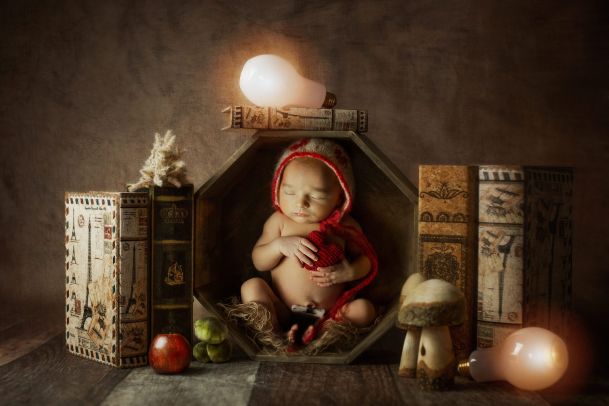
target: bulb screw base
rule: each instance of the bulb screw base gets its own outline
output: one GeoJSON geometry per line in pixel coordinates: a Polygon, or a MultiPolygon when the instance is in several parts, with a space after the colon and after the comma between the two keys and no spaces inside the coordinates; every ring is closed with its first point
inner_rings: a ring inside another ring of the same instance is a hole
{"type": "Polygon", "coordinates": [[[470,364],[469,360],[465,359],[460,361],[459,361],[457,365],[457,371],[459,375],[465,377],[472,378],[471,374],[470,373],[470,364]]]}
{"type": "Polygon", "coordinates": [[[336,105],[337,101],[336,95],[330,92],[326,92],[326,95],[323,103],[321,107],[324,108],[332,108],[336,105]]]}

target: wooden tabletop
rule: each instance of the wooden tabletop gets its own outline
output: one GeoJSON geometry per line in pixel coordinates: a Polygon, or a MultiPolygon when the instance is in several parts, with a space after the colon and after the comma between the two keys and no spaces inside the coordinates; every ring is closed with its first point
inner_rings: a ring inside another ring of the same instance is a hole
{"type": "Polygon", "coordinates": [[[202,364],[194,361],[185,373],[178,375],[157,375],[148,367],[132,369],[120,369],[102,365],[65,352],[63,326],[59,320],[46,317],[25,316],[0,318],[0,404],[69,404],[138,405],[173,404],[196,405],[200,404],[221,405],[364,405],[371,404],[394,405],[400,404],[425,405],[493,405],[608,404],[609,395],[601,393],[608,386],[603,384],[597,392],[567,397],[549,393],[542,394],[518,390],[506,383],[478,384],[459,376],[453,389],[445,392],[421,392],[415,381],[397,376],[397,361],[388,360],[370,351],[350,365],[327,365],[254,362],[238,354],[231,362],[220,364],[202,364]]]}

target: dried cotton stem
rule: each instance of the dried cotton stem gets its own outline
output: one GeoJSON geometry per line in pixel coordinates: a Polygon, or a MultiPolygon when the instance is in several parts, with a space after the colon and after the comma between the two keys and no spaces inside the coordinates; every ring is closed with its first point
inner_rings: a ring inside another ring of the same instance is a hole
{"type": "Polygon", "coordinates": [[[185,163],[181,158],[184,151],[179,148],[175,141],[176,137],[169,129],[163,137],[157,133],[155,135],[155,141],[149,157],[140,171],[140,178],[137,183],[128,185],[128,190],[133,191],[143,188],[147,188],[153,185],[160,186],[167,186],[172,185],[176,187],[180,187],[187,182],[186,177],[186,167],[185,163]]]}

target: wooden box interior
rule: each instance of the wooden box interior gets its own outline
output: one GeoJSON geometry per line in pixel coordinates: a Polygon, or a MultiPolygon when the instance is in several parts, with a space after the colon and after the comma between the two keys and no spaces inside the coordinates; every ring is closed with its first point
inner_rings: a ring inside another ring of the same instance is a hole
{"type": "Polygon", "coordinates": [[[261,232],[263,224],[272,212],[270,187],[276,161],[284,148],[301,137],[322,137],[331,138],[345,148],[351,158],[356,180],[355,196],[352,216],[358,221],[377,252],[379,259],[379,275],[373,283],[362,294],[384,310],[384,318],[349,354],[318,355],[313,357],[298,356],[278,357],[259,354],[261,349],[247,337],[244,330],[237,326],[230,326],[233,339],[252,359],[296,362],[349,363],[393,325],[401,287],[408,274],[416,271],[416,189],[376,148],[365,136],[348,131],[259,131],[252,136],[195,195],[196,215],[194,235],[194,290],[196,298],[213,314],[224,319],[223,311],[216,304],[239,294],[241,283],[254,276],[270,277],[269,273],[256,271],[251,260],[251,250],[261,232]]]}

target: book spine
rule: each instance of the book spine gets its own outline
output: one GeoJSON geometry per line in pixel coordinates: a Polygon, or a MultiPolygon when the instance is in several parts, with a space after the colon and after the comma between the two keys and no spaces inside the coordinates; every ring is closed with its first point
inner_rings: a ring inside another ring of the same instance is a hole
{"type": "Polygon", "coordinates": [[[154,186],[150,188],[151,220],[150,255],[151,261],[150,268],[152,273],[151,294],[151,337],[163,333],[180,333],[192,343],[193,269],[192,253],[193,227],[193,185],[185,185],[179,188],[154,186]]]}
{"type": "Polygon", "coordinates": [[[480,166],[479,170],[478,235],[478,291],[477,308],[478,312],[477,343],[480,348],[493,344],[498,344],[506,331],[512,331],[522,326],[523,320],[523,254],[524,222],[524,173],[522,167],[494,166],[480,166]],[[498,328],[497,332],[490,332],[494,328],[498,328]]]}
{"type": "Polygon", "coordinates": [[[259,129],[294,130],[318,130],[353,131],[359,133],[366,133],[368,129],[368,115],[366,110],[340,109],[287,108],[260,107],[245,105],[229,107],[226,111],[230,114],[230,123],[226,128],[259,129]]]}
{"type": "Polygon", "coordinates": [[[120,268],[119,277],[119,328],[118,341],[121,367],[132,367],[147,365],[148,335],[148,317],[149,313],[148,304],[148,256],[148,231],[149,219],[148,215],[149,199],[148,193],[140,192],[119,194],[120,209],[118,215],[119,223],[119,264],[120,268]]]}
{"type": "Polygon", "coordinates": [[[497,323],[478,321],[477,324],[477,348],[489,348],[494,347],[502,343],[505,338],[514,332],[521,328],[521,326],[517,325],[501,323],[497,323]]]}
{"type": "Polygon", "coordinates": [[[475,205],[476,199],[475,172],[472,168],[465,166],[433,165],[420,165],[419,170],[419,197],[418,201],[419,219],[419,270],[427,279],[438,278],[451,282],[464,292],[466,300],[466,319],[463,325],[450,329],[457,356],[461,358],[469,356],[473,346],[473,287],[475,264],[475,205]]]}
{"type": "Polygon", "coordinates": [[[565,339],[569,334],[568,318],[571,302],[572,242],[572,220],[573,170],[568,168],[525,167],[525,238],[524,242],[525,262],[525,288],[524,297],[526,305],[524,318],[525,324],[547,328],[565,339]]]}

